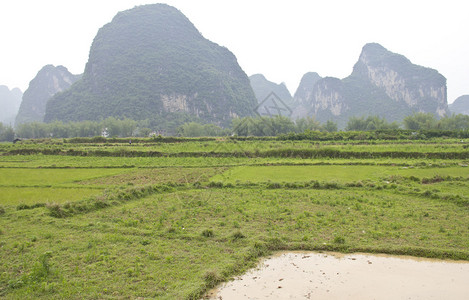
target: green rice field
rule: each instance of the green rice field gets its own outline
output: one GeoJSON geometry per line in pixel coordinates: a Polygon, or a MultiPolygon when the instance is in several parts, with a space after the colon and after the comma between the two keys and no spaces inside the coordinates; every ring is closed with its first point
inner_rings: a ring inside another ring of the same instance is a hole
{"type": "Polygon", "coordinates": [[[111,142],[95,143],[91,140],[75,143],[65,140],[26,141],[15,144],[0,144],[0,299],[201,299],[209,289],[254,267],[260,258],[280,250],[303,250],[399,254],[454,260],[469,260],[469,150],[464,141],[455,139],[335,142],[223,139],[140,140],[129,144],[111,142]]]}

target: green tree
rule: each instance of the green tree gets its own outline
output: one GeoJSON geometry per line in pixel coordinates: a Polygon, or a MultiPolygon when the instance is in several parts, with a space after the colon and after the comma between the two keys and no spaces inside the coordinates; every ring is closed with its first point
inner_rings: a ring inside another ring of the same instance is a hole
{"type": "Polygon", "coordinates": [[[249,132],[248,123],[253,121],[251,117],[245,117],[243,118],[236,118],[232,120],[231,126],[233,133],[234,134],[240,136],[248,136],[249,132]]]}
{"type": "Polygon", "coordinates": [[[412,115],[405,117],[403,121],[405,129],[414,130],[427,130],[436,129],[438,123],[436,117],[431,113],[427,113],[419,112],[412,115]]]}
{"type": "Polygon", "coordinates": [[[18,137],[23,138],[41,138],[50,137],[50,134],[48,133],[47,124],[43,123],[33,122],[31,123],[25,123],[20,125],[17,129],[17,133],[18,137]]]}
{"type": "Polygon", "coordinates": [[[306,118],[302,118],[295,121],[296,129],[295,131],[299,133],[303,132],[306,130],[310,130],[315,131],[322,130],[323,128],[320,123],[319,121],[315,120],[315,118],[313,117],[308,117],[306,118]]]}
{"type": "Polygon", "coordinates": [[[187,137],[199,137],[204,136],[205,131],[204,130],[204,126],[201,124],[194,122],[189,122],[191,123],[186,123],[179,127],[177,131],[179,135],[187,137]]]}
{"type": "MultiPolygon", "coordinates": [[[[295,124],[289,117],[283,116],[274,116],[276,117],[266,119],[272,124],[273,137],[274,136],[276,136],[280,134],[285,134],[295,132],[295,124]]],[[[307,125],[311,125],[315,122],[311,122],[307,125]]],[[[267,122],[266,125],[268,124],[267,122]]]]}
{"type": "Polygon", "coordinates": [[[228,135],[230,131],[222,128],[214,124],[205,124],[204,127],[205,135],[208,136],[224,136],[228,135]]]}
{"type": "Polygon", "coordinates": [[[9,142],[13,141],[15,137],[15,133],[14,129],[10,126],[6,126],[1,123],[0,124],[0,141],[9,141],[9,142]]]}
{"type": "Polygon", "coordinates": [[[138,128],[138,136],[143,137],[149,137],[149,136],[152,131],[150,128],[144,127],[142,128],[138,128]]]}
{"type": "Polygon", "coordinates": [[[377,116],[369,116],[365,119],[362,115],[362,117],[351,117],[347,123],[346,130],[351,131],[363,131],[382,130],[399,129],[399,124],[395,122],[390,123],[384,118],[377,116]]]}
{"type": "Polygon", "coordinates": [[[345,129],[348,131],[363,131],[367,130],[367,122],[364,117],[354,117],[354,116],[348,119],[347,125],[345,129]]]}
{"type": "Polygon", "coordinates": [[[323,127],[324,130],[328,132],[336,132],[338,129],[337,123],[334,122],[330,120],[329,119],[323,127]]]}
{"type": "Polygon", "coordinates": [[[456,115],[446,116],[439,121],[438,125],[439,129],[446,130],[469,130],[469,116],[467,115],[458,114],[456,115]]]}
{"type": "Polygon", "coordinates": [[[289,118],[284,116],[276,116],[274,117],[259,117],[255,118],[251,117],[247,117],[235,119],[232,120],[232,125],[231,127],[234,134],[241,136],[275,136],[280,134],[284,134],[296,131],[296,126],[294,122],[289,118]]]}

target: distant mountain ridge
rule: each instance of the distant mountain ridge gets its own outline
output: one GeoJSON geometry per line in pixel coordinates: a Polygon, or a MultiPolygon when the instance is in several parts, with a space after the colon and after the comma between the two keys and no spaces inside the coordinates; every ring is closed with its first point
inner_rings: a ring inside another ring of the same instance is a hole
{"type": "Polygon", "coordinates": [[[26,123],[35,122],[43,122],[47,103],[52,96],[67,89],[82,76],[80,75],[75,75],[71,73],[63,66],[46,65],[41,69],[30,83],[28,88],[25,92],[15,122],[16,126],[26,123]]]}
{"type": "Polygon", "coordinates": [[[295,101],[298,105],[293,115],[295,117],[313,116],[321,122],[332,120],[338,122],[339,126],[343,128],[350,117],[357,116],[377,115],[385,118],[389,121],[401,121],[406,116],[416,112],[429,112],[441,117],[448,113],[446,82],[446,78],[435,70],[415,65],[402,55],[393,53],[376,43],[365,44],[351,75],[341,80],[336,78],[328,77],[316,81],[313,85],[309,85],[309,95],[303,98],[295,97],[295,101]]]}
{"type": "Polygon", "coordinates": [[[118,13],[111,22],[100,29],[93,42],[83,77],[70,89],[53,97],[47,105],[45,121],[50,122],[54,120],[69,121],[98,120],[112,116],[120,118],[126,117],[137,120],[160,118],[170,120],[179,114],[183,114],[196,117],[203,121],[226,125],[230,123],[232,118],[251,115],[257,101],[250,85],[248,77],[239,66],[235,56],[227,49],[205,39],[188,19],[176,8],[163,4],[153,4],[140,6],[118,13]]]}
{"type": "Polygon", "coordinates": [[[458,97],[453,103],[449,105],[449,109],[452,113],[456,114],[460,114],[469,115],[469,95],[465,95],[458,97]]]}
{"type": "Polygon", "coordinates": [[[14,87],[11,91],[7,86],[0,85],[0,122],[9,125],[14,125],[14,121],[21,103],[22,96],[23,94],[20,89],[14,87]]]}
{"type": "Polygon", "coordinates": [[[251,86],[253,90],[257,100],[260,104],[272,91],[283,101],[288,102],[292,102],[292,97],[285,84],[283,83],[277,84],[266,79],[264,75],[260,74],[254,74],[249,77],[251,86]]]}

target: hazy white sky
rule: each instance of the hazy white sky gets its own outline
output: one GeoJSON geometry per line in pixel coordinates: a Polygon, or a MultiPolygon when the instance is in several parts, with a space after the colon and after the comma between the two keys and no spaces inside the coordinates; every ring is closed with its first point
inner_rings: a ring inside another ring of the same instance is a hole
{"type": "MultiPolygon", "coordinates": [[[[449,102],[464,94],[469,94],[469,2],[465,0],[385,0],[324,0],[320,1],[292,0],[287,1],[273,0],[167,0],[162,2],[175,6],[185,14],[206,38],[230,49],[236,56],[240,65],[248,75],[262,73],[270,80],[278,83],[285,82],[290,91],[294,93],[303,74],[309,71],[316,71],[322,76],[345,77],[350,74],[364,44],[371,42],[379,43],[389,50],[404,55],[416,64],[436,69],[447,78],[449,102]]],[[[141,0],[0,0],[0,84],[25,90],[31,80],[45,64],[64,65],[74,74],[82,73],[88,59],[89,49],[98,29],[110,21],[117,12],[131,8],[137,5],[157,2],[141,0]]]]}

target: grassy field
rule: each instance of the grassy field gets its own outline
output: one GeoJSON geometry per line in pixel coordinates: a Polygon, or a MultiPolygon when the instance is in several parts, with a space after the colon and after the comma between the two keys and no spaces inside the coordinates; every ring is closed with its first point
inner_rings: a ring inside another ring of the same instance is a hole
{"type": "Polygon", "coordinates": [[[352,165],[318,165],[316,166],[249,166],[235,167],[224,173],[211,179],[234,183],[237,182],[267,182],[271,181],[280,182],[305,182],[313,180],[331,181],[335,181],[344,183],[349,182],[370,180],[379,182],[391,177],[401,176],[408,177],[412,176],[417,177],[452,176],[468,176],[468,167],[427,168],[414,168],[390,166],[374,166],[352,165]]]}
{"type": "Polygon", "coordinates": [[[43,299],[108,299],[125,298],[200,299],[208,289],[254,266],[259,258],[277,250],[324,250],[399,254],[450,259],[469,260],[469,161],[466,146],[457,140],[377,142],[329,143],[321,142],[319,148],[334,149],[349,154],[338,157],[298,157],[298,153],[290,149],[317,149],[313,142],[245,141],[202,141],[195,139],[170,143],[144,142],[130,145],[81,143],[72,144],[62,140],[50,140],[40,143],[0,144],[0,212],[0,297],[6,299],[38,298],[43,299]],[[388,152],[374,159],[361,153],[388,152]],[[149,157],[141,154],[159,150],[163,155],[149,157]],[[443,153],[438,157],[429,156],[424,153],[443,153]],[[128,156],[129,151],[138,151],[139,155],[128,156]],[[398,153],[414,153],[408,158],[398,153]],[[125,149],[125,156],[114,155],[125,149]],[[445,156],[445,151],[459,154],[445,156]],[[223,156],[213,155],[222,152],[223,156]]]}

